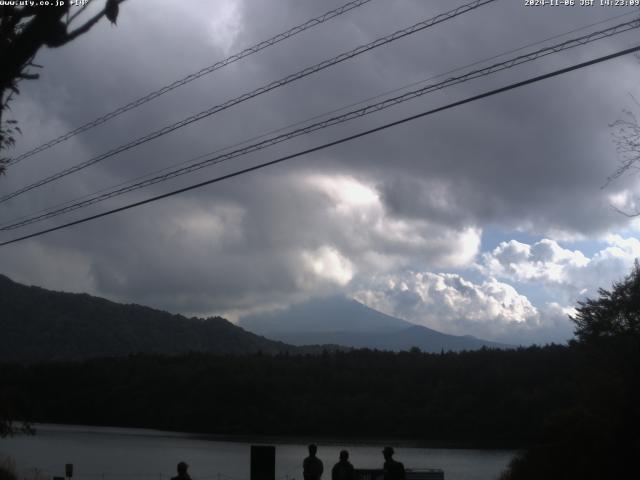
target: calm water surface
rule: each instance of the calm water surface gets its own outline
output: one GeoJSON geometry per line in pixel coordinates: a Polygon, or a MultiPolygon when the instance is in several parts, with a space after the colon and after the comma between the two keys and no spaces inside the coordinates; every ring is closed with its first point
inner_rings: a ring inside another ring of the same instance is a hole
{"type": "MultiPolygon", "coordinates": [[[[23,478],[33,478],[36,467],[42,479],[64,475],[64,463],[74,463],[74,480],[167,480],[174,475],[176,462],[183,460],[189,464],[193,480],[245,480],[249,478],[250,445],[255,444],[276,444],[276,480],[302,480],[301,462],[307,454],[306,441],[284,440],[230,441],[185,434],[147,430],[74,426],[38,425],[36,436],[23,436],[0,440],[0,458],[9,456],[15,459],[17,470],[23,478]]],[[[489,480],[497,478],[515,452],[502,450],[434,449],[395,445],[396,459],[404,463],[406,468],[440,468],[444,470],[446,480],[489,480]]],[[[330,468],[336,462],[341,448],[350,451],[350,459],[356,468],[382,468],[382,444],[357,444],[336,442],[330,444],[319,442],[318,456],[324,461],[325,469],[324,480],[330,480],[330,468]]]]}

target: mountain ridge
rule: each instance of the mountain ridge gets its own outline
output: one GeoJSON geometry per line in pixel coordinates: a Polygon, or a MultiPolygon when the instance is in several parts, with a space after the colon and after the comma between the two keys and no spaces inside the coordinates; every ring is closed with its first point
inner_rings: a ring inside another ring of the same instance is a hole
{"type": "Polygon", "coordinates": [[[202,352],[224,354],[251,354],[260,352],[268,354],[295,352],[302,349],[276,341],[270,340],[245,330],[220,317],[213,317],[205,319],[191,318],[136,304],[122,304],[84,293],[71,293],[54,291],[35,286],[25,286],[0,274],[0,361],[34,362],[56,360],[79,360],[98,357],[116,357],[139,353],[180,354],[192,352],[202,352]]]}
{"type": "Polygon", "coordinates": [[[310,311],[298,325],[306,325],[307,331],[298,332],[285,329],[273,329],[277,313],[264,314],[265,320],[258,329],[243,324],[235,325],[222,317],[190,318],[134,303],[122,304],[84,293],[71,293],[48,290],[40,287],[23,285],[0,274],[0,361],[29,362],[80,360],[99,357],[120,357],[138,353],[149,354],[180,355],[192,352],[237,355],[264,353],[316,354],[326,350],[361,348],[400,351],[417,347],[426,352],[473,350],[484,347],[503,348],[507,346],[470,337],[455,337],[398,319],[369,308],[357,301],[340,297],[317,299],[286,309],[299,319],[301,306],[310,311]],[[349,316],[348,329],[344,329],[345,315],[349,316]]]}
{"type": "Polygon", "coordinates": [[[399,351],[416,347],[426,352],[474,350],[482,348],[515,348],[510,345],[477,338],[470,335],[450,335],[388,315],[370,308],[354,299],[337,295],[329,297],[318,298],[296,304],[285,309],[267,313],[248,315],[240,319],[238,324],[249,331],[295,345],[316,344],[332,344],[355,348],[368,348],[399,351]]]}

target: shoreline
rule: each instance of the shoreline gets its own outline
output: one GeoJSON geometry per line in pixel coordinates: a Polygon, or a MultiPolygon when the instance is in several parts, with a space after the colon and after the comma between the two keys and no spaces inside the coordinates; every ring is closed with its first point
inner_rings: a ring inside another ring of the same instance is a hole
{"type": "Polygon", "coordinates": [[[264,434],[225,434],[163,430],[152,428],[106,425],[62,424],[54,423],[32,423],[37,435],[40,431],[60,433],[77,433],[142,437],[195,439],[209,441],[285,445],[291,445],[313,443],[325,445],[341,445],[345,444],[367,446],[380,446],[391,445],[404,448],[419,448],[455,450],[512,451],[522,450],[526,446],[489,446],[462,442],[454,443],[443,441],[424,440],[406,437],[397,437],[383,436],[377,437],[355,436],[327,436],[264,434]]]}

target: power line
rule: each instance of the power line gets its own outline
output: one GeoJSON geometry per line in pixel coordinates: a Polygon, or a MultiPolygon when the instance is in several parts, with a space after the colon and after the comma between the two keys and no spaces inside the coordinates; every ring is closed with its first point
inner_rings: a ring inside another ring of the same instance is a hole
{"type": "Polygon", "coordinates": [[[444,88],[524,63],[554,53],[627,31],[640,25],[640,21],[636,20],[570,40],[478,70],[473,71],[458,77],[454,77],[442,82],[380,102],[376,104],[296,130],[277,136],[256,144],[205,160],[196,164],[145,180],[130,185],[120,189],[116,187],[111,191],[80,202],[65,202],[66,207],[51,211],[45,214],[30,217],[23,221],[11,221],[15,223],[1,225],[0,230],[5,231],[15,229],[39,221],[66,213],[148,186],[195,171],[208,166],[215,164],[280,143],[300,135],[321,129],[381,110],[436,90],[444,88]]]}
{"type": "Polygon", "coordinates": [[[14,158],[9,160],[8,165],[13,165],[40,152],[44,151],[81,133],[91,129],[144,104],[162,95],[237,61],[281,42],[287,39],[370,2],[372,0],[354,0],[294,27],[226,58],[161,88],[131,102],[79,127],[47,142],[14,158]]]}
{"type": "Polygon", "coordinates": [[[497,0],[476,0],[444,13],[423,21],[361,46],[277,80],[250,92],[191,116],[118,147],[98,156],[32,183],[0,198],[1,203],[36,188],[76,172],[125,151],[160,137],[226,109],[255,97],[347,60],[364,53],[453,18],[497,0]]]}
{"type": "Polygon", "coordinates": [[[293,138],[377,112],[432,92],[520,65],[548,55],[586,44],[640,27],[640,18],[595,32],[491,65],[482,69],[474,70],[458,77],[452,77],[444,81],[363,107],[283,134],[274,136],[263,141],[223,154],[150,178],[102,193],[95,194],[88,199],[65,204],[66,206],[52,210],[46,213],[17,220],[0,226],[0,231],[12,230],[104,201],[117,196],[196,171],[200,169],[266,148],[293,138]]]}
{"type": "Polygon", "coordinates": [[[455,102],[389,123],[349,136],[267,162],[247,168],[186,187],[133,203],[91,216],[0,243],[0,246],[4,246],[66,228],[153,202],[244,174],[254,171],[340,144],[384,130],[402,124],[465,104],[538,82],[547,79],[589,66],[610,60],[621,56],[640,51],[640,45],[621,51],[557,70],[522,81],[518,82],[455,102]]]}

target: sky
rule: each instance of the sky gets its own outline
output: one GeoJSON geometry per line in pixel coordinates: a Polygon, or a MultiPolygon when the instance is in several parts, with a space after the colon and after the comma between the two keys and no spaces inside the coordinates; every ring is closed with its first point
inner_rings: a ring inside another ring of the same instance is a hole
{"type": "MultiPolygon", "coordinates": [[[[191,316],[221,315],[234,321],[246,314],[280,308],[312,298],[342,294],[383,312],[442,332],[521,344],[563,342],[572,337],[570,317],[578,303],[626,276],[640,254],[639,219],[619,213],[635,211],[640,185],[634,171],[606,184],[621,163],[610,125],[636,111],[640,90],[640,60],[629,55],[461,106],[218,183],[100,219],[0,248],[0,272],[19,282],[70,292],[85,292],[121,302],[142,304],[191,316]]],[[[632,19],[638,8],[589,6],[525,6],[524,0],[499,0],[267,93],[0,204],[0,224],[66,202],[415,83],[426,85],[453,75],[429,79],[480,61],[459,74],[632,19]],[[551,37],[558,38],[491,60],[487,59],[551,37]]],[[[23,83],[9,113],[23,129],[13,153],[20,154],[135,99],[344,3],[339,0],[129,0],[122,5],[117,27],[103,21],[80,39],[58,49],[44,49],[37,55],[41,79],[23,83]]],[[[8,193],[158,129],[326,59],[461,5],[465,1],[373,0],[359,8],[201,78],[102,125],[10,167],[0,182],[0,194],[8,193]]],[[[1,242],[278,158],[512,83],[637,45],[635,30],[429,94],[389,109],[271,147],[53,219],[0,234],[1,242]]]]}

